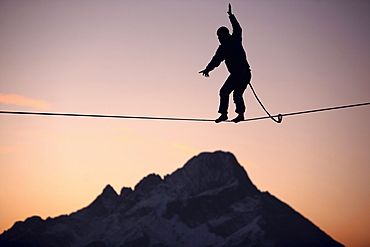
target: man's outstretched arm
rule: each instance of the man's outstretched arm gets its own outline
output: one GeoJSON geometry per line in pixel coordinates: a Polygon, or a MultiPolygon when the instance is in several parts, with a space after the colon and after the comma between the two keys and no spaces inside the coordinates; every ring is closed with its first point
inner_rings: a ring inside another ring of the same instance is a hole
{"type": "MultiPolygon", "coordinates": [[[[220,47],[219,47],[216,52],[214,56],[205,69],[199,72],[200,73],[204,76],[207,77],[209,77],[209,72],[220,65],[220,64],[224,59],[224,53],[220,47]]],[[[234,29],[234,22],[231,18],[235,19],[236,25],[239,26],[240,30],[240,37],[241,35],[241,28],[235,17],[232,13],[231,6],[231,4],[229,4],[227,13],[229,14],[229,17],[233,27],[233,31],[234,29]]]]}
{"type": "Polygon", "coordinates": [[[198,73],[202,73],[205,77],[209,77],[209,72],[211,71],[220,65],[220,64],[224,59],[224,53],[222,48],[220,47],[219,47],[216,52],[215,54],[209,63],[204,70],[203,70],[198,73]]]}

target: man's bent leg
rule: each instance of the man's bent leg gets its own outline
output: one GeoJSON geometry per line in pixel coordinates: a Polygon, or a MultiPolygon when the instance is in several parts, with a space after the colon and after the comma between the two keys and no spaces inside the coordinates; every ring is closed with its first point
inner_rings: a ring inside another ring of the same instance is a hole
{"type": "Polygon", "coordinates": [[[233,94],[234,104],[235,102],[236,108],[235,112],[239,114],[243,114],[244,113],[246,109],[243,97],[243,94],[247,86],[247,84],[245,87],[236,89],[235,90],[233,94]]]}
{"type": "Polygon", "coordinates": [[[224,84],[220,90],[219,94],[220,98],[220,101],[218,113],[225,114],[226,116],[228,112],[229,102],[229,97],[230,93],[234,90],[234,84],[233,79],[234,79],[232,75],[230,75],[227,79],[224,84]]]}
{"type": "Polygon", "coordinates": [[[238,116],[232,120],[233,122],[237,123],[244,120],[244,113],[246,108],[244,102],[243,97],[243,93],[245,89],[244,90],[235,92],[237,91],[235,90],[233,95],[235,104],[236,104],[236,108],[235,112],[238,113],[238,116]]]}
{"type": "Polygon", "coordinates": [[[251,74],[249,73],[244,73],[239,75],[238,76],[238,80],[237,84],[233,93],[233,99],[236,106],[236,108],[235,112],[239,114],[243,114],[245,112],[246,108],[244,102],[243,95],[249,83],[251,78],[251,74]]]}
{"type": "Polygon", "coordinates": [[[214,121],[217,123],[219,123],[223,121],[226,121],[228,118],[227,113],[228,115],[229,100],[229,96],[230,94],[234,89],[232,76],[230,75],[220,90],[219,94],[220,96],[220,103],[218,112],[221,113],[221,116],[214,121]]]}
{"type": "Polygon", "coordinates": [[[251,74],[249,73],[243,73],[238,75],[238,80],[233,95],[234,102],[236,106],[236,110],[234,111],[239,114],[238,115],[235,119],[231,120],[236,123],[237,123],[244,120],[244,113],[246,109],[244,102],[243,96],[244,92],[247,87],[249,83],[251,78],[251,74]]]}

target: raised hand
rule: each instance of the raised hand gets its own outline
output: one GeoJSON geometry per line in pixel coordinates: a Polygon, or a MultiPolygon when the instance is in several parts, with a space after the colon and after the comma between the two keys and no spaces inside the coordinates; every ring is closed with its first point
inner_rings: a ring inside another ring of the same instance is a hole
{"type": "Polygon", "coordinates": [[[226,12],[230,15],[232,15],[232,12],[231,5],[229,2],[228,7],[228,11],[226,12]]]}

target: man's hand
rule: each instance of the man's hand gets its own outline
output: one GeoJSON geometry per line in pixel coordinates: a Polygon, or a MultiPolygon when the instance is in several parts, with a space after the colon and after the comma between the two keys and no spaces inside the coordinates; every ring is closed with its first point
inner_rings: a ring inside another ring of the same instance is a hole
{"type": "Polygon", "coordinates": [[[198,73],[201,73],[203,74],[203,76],[208,77],[209,77],[209,71],[205,70],[203,70],[198,73]]]}
{"type": "Polygon", "coordinates": [[[227,10],[228,15],[232,15],[232,12],[231,5],[229,2],[228,7],[228,12],[227,10]]]}

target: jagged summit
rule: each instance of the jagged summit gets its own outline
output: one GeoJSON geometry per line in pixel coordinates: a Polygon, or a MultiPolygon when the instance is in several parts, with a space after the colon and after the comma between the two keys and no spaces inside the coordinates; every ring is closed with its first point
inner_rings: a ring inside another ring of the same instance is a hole
{"type": "Polygon", "coordinates": [[[112,186],[108,184],[104,189],[102,195],[108,197],[116,197],[117,195],[116,191],[114,190],[112,186]]]}
{"type": "Polygon", "coordinates": [[[145,194],[149,192],[160,183],[163,181],[161,177],[159,175],[155,174],[149,174],[149,175],[141,180],[135,187],[135,191],[136,193],[145,194]]]}
{"type": "Polygon", "coordinates": [[[101,194],[88,206],[72,214],[44,220],[36,216],[29,218],[23,222],[18,222],[9,230],[0,235],[0,246],[9,247],[21,246],[26,247],[43,246],[70,247],[106,247],[110,246],[127,247],[139,246],[144,247],[184,247],[188,246],[201,247],[205,246],[220,247],[297,247],[343,247],[304,217],[287,205],[268,193],[259,191],[249,178],[243,167],[239,165],[233,154],[226,152],[218,151],[213,153],[202,153],[192,158],[181,168],[163,178],[155,174],[150,174],[141,180],[134,189],[123,187],[119,196],[110,185],[106,186],[101,194]]]}
{"type": "Polygon", "coordinates": [[[168,185],[169,189],[173,188],[186,195],[194,195],[203,192],[207,190],[218,189],[226,187],[233,187],[242,186],[248,192],[253,193],[257,191],[256,187],[253,185],[244,169],[238,163],[234,155],[228,152],[217,151],[213,153],[205,152],[198,155],[189,160],[184,166],[184,167],[177,170],[165,179],[165,181],[168,185]]]}

